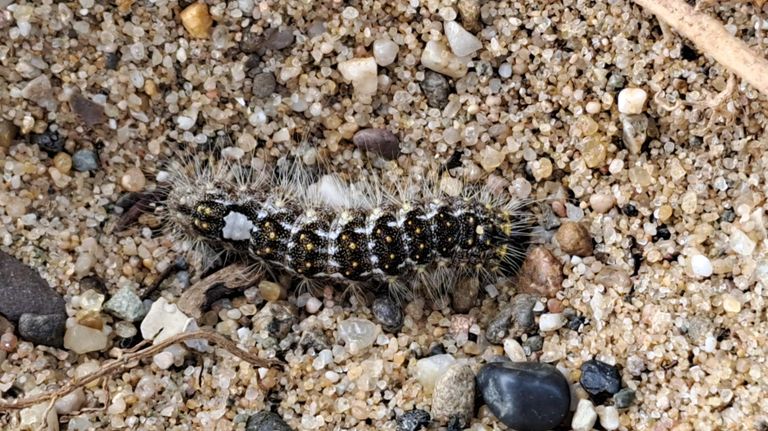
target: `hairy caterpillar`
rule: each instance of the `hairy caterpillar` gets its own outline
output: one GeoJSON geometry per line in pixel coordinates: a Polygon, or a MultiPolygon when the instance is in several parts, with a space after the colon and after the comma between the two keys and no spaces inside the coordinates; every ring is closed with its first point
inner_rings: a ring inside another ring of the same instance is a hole
{"type": "Polygon", "coordinates": [[[514,273],[525,254],[531,235],[533,218],[525,204],[508,197],[500,197],[483,188],[466,187],[462,195],[453,198],[440,192],[434,182],[409,180],[394,189],[384,188],[377,179],[355,182],[343,181],[336,175],[328,174],[313,182],[305,169],[296,163],[279,173],[257,172],[237,164],[223,161],[194,160],[191,164],[176,167],[168,171],[165,208],[167,220],[175,233],[190,241],[209,255],[232,254],[266,268],[282,269],[310,283],[319,280],[337,280],[352,286],[370,282],[386,283],[396,294],[409,293],[420,290],[433,294],[451,291],[462,277],[475,277],[488,280],[514,273]]]}

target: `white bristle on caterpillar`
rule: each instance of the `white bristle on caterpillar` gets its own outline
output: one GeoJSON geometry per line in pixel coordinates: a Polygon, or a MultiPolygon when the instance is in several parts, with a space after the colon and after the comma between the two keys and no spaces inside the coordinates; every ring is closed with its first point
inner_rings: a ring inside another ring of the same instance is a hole
{"type": "Polygon", "coordinates": [[[422,291],[431,295],[448,292],[464,277],[476,277],[492,282],[515,271],[524,257],[533,230],[533,218],[525,203],[510,197],[501,197],[484,188],[464,187],[461,196],[452,197],[440,192],[437,182],[408,179],[395,188],[385,188],[378,180],[343,181],[336,175],[326,174],[314,182],[300,164],[292,164],[281,174],[266,173],[230,162],[193,159],[194,163],[180,164],[163,173],[166,186],[165,219],[172,233],[195,246],[209,262],[224,254],[231,254],[262,267],[284,270],[310,283],[323,280],[341,281],[351,286],[361,286],[367,283],[386,283],[399,295],[422,291]]]}

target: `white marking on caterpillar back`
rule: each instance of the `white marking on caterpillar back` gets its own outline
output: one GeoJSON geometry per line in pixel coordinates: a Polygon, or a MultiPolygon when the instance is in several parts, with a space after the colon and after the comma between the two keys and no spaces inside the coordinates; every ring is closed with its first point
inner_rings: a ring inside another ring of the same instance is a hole
{"type": "Polygon", "coordinates": [[[236,240],[238,241],[250,239],[254,224],[245,215],[238,212],[232,211],[224,218],[225,225],[222,230],[222,238],[236,240]]]}

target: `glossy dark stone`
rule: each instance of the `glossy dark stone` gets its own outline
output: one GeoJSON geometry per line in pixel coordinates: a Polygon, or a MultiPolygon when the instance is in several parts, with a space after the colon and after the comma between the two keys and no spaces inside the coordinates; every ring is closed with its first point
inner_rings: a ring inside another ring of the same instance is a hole
{"type": "Polygon", "coordinates": [[[375,299],[372,306],[372,310],[375,318],[382,326],[387,332],[396,332],[403,326],[404,317],[402,309],[400,305],[388,296],[383,296],[375,299]]]}
{"type": "Polygon", "coordinates": [[[19,336],[25,340],[38,345],[44,345],[58,348],[62,348],[65,330],[65,325],[67,317],[66,313],[38,315],[34,314],[26,313],[21,315],[18,325],[19,336]]]}
{"type": "Polygon", "coordinates": [[[420,409],[415,409],[405,413],[396,419],[397,431],[418,431],[426,428],[432,420],[429,413],[420,409]]]}
{"type": "Polygon", "coordinates": [[[597,402],[601,403],[621,389],[621,377],[617,367],[598,360],[593,359],[583,363],[581,367],[581,376],[579,382],[585,391],[597,402]]]}
{"type": "Polygon", "coordinates": [[[635,391],[629,388],[625,388],[614,394],[613,399],[615,407],[619,409],[625,409],[631,406],[634,401],[636,397],[635,391]]]}
{"type": "Polygon", "coordinates": [[[570,400],[570,389],[566,378],[553,365],[533,362],[498,362],[485,365],[477,375],[477,383],[485,403],[496,417],[507,426],[518,431],[542,431],[551,430],[561,423],[569,412],[570,400]]]}
{"type": "Polygon", "coordinates": [[[263,411],[250,416],[246,423],[245,431],[293,431],[277,413],[267,411],[263,411]]]}

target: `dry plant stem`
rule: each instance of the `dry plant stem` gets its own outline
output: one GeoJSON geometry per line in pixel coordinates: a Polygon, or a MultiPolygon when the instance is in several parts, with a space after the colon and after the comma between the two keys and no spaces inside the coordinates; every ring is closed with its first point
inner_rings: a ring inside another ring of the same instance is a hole
{"type": "Polygon", "coordinates": [[[746,81],[764,95],[768,96],[768,60],[754,52],[742,41],[736,38],[726,31],[723,25],[717,20],[704,13],[697,11],[684,0],[633,0],[638,4],[690,40],[704,53],[712,57],[718,62],[746,81]]]}
{"type": "Polygon", "coordinates": [[[202,339],[215,344],[256,367],[264,367],[279,366],[281,362],[259,358],[255,353],[241,349],[234,342],[220,334],[207,330],[198,330],[198,331],[182,333],[146,348],[132,353],[126,353],[121,357],[106,364],[96,371],[69,383],[58,389],[53,391],[11,402],[0,401],[0,411],[8,411],[26,408],[49,400],[52,405],[55,400],[69,394],[75,390],[103,377],[111,375],[124,369],[131,363],[151,356],[174,344],[192,339],[202,339]]]}

